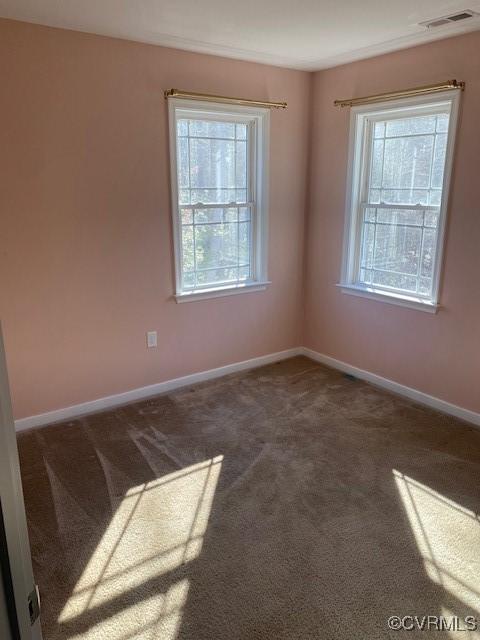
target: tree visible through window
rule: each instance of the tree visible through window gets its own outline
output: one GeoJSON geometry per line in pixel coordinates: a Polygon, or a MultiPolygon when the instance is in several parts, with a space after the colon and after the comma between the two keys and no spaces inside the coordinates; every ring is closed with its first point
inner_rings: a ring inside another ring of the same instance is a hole
{"type": "Polygon", "coordinates": [[[176,122],[179,165],[179,204],[181,212],[182,234],[182,267],[184,288],[244,281],[251,277],[251,204],[248,199],[247,166],[247,125],[241,124],[180,119],[176,122]]]}
{"type": "Polygon", "coordinates": [[[421,106],[403,107],[396,105],[378,112],[358,110],[352,117],[359,141],[355,150],[351,189],[352,197],[348,228],[349,238],[348,254],[344,271],[344,283],[371,289],[413,297],[432,303],[437,302],[438,274],[444,220],[447,155],[451,151],[452,99],[435,104],[430,101],[421,106]]]}
{"type": "Polygon", "coordinates": [[[210,111],[203,108],[195,109],[176,108],[173,124],[176,150],[176,184],[173,190],[177,212],[176,226],[177,232],[177,293],[183,294],[200,290],[234,287],[257,282],[265,278],[263,257],[257,253],[262,251],[262,235],[265,231],[263,221],[266,213],[263,179],[264,167],[258,165],[263,160],[263,138],[265,113],[227,112],[224,107],[210,111]]]}

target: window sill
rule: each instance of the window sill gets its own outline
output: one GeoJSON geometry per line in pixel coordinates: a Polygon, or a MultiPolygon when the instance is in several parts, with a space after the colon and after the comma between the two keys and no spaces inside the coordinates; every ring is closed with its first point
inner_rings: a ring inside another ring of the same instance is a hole
{"type": "Polygon", "coordinates": [[[347,294],[371,299],[386,303],[402,306],[413,309],[435,314],[439,310],[439,305],[417,297],[387,292],[386,291],[354,284],[337,284],[336,286],[340,288],[342,292],[347,294]]]}
{"type": "Polygon", "coordinates": [[[260,291],[265,290],[271,282],[269,281],[264,281],[260,282],[253,282],[218,288],[204,289],[174,295],[177,303],[191,302],[220,297],[260,291]]]}

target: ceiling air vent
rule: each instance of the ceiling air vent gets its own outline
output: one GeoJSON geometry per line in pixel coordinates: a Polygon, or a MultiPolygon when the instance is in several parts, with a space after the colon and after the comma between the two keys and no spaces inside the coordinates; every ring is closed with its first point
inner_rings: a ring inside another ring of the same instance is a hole
{"type": "Polygon", "coordinates": [[[448,17],[449,22],[450,21],[457,21],[467,19],[473,17],[473,12],[463,12],[448,17]]]}
{"type": "Polygon", "coordinates": [[[443,16],[432,20],[419,23],[422,26],[429,28],[433,28],[442,26],[447,25],[451,23],[456,23],[465,20],[473,18],[478,16],[479,14],[471,10],[465,10],[458,13],[446,16],[443,16]]]}

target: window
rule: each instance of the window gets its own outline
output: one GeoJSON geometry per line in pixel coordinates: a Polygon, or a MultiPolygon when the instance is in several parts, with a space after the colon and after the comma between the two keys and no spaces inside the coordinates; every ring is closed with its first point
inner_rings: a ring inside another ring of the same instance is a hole
{"type": "Polygon", "coordinates": [[[350,160],[344,257],[341,285],[344,291],[432,311],[437,308],[443,238],[459,95],[457,91],[439,95],[353,108],[351,118],[350,160]]]}
{"type": "Polygon", "coordinates": [[[176,300],[181,301],[262,289],[267,283],[266,263],[267,229],[267,170],[269,111],[264,109],[169,98],[169,107],[172,166],[172,186],[176,267],[176,300]]]}

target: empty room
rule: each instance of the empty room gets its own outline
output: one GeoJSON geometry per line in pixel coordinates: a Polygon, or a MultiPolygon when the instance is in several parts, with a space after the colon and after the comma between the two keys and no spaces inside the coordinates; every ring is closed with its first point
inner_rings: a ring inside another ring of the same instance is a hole
{"type": "Polygon", "coordinates": [[[365,1],[319,0],[232,3],[215,0],[0,0],[0,533],[0,640],[374,640],[402,638],[480,639],[480,298],[477,280],[480,269],[480,0],[365,1]]]}

